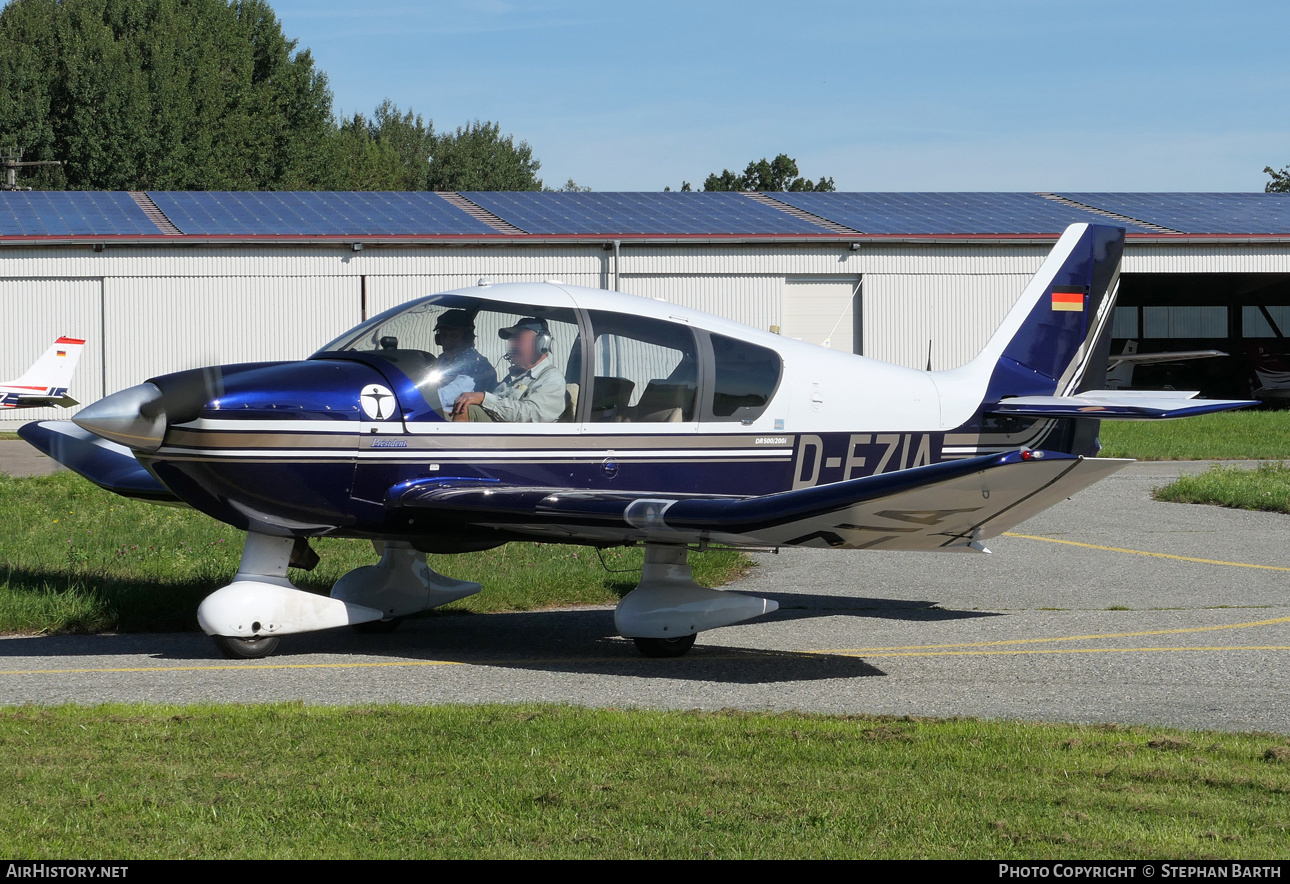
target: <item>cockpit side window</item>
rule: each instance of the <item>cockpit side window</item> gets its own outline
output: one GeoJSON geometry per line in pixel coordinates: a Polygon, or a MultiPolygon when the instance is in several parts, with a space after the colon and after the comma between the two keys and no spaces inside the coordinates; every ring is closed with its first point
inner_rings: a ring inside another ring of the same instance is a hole
{"type": "Polygon", "coordinates": [[[782,373],[782,359],[775,351],[737,339],[711,333],[710,337],[714,362],[714,378],[704,419],[719,421],[750,421],[764,412],[776,390],[782,373]]]}
{"type": "Polygon", "coordinates": [[[687,326],[637,316],[600,311],[589,311],[595,342],[593,357],[593,385],[589,419],[593,422],[636,423],[670,423],[695,421],[699,365],[694,334],[687,326]]]}
{"type": "MultiPolygon", "coordinates": [[[[422,403],[402,403],[404,410],[420,419],[451,419],[454,402],[464,393],[504,394],[512,406],[525,396],[514,388],[525,384],[529,379],[514,380],[520,373],[509,359],[509,342],[514,330],[526,323],[543,326],[548,333],[541,338],[545,363],[557,372],[563,405],[557,411],[551,402],[544,402],[542,409],[501,407],[486,419],[497,421],[571,421],[577,397],[577,378],[581,370],[579,328],[574,310],[488,300],[457,295],[445,295],[418,301],[405,308],[377,316],[328,345],[317,356],[363,353],[390,364],[410,380],[422,403]]],[[[553,385],[549,379],[542,383],[544,389],[553,385]]]]}

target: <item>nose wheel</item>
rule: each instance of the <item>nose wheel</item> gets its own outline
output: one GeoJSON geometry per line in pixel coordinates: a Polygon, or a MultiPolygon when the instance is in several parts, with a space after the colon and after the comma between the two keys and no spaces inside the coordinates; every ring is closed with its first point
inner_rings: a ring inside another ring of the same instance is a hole
{"type": "Polygon", "coordinates": [[[268,656],[276,650],[279,642],[279,636],[244,638],[217,635],[212,637],[218,649],[225,658],[232,659],[256,659],[268,656]]]}
{"type": "Polygon", "coordinates": [[[654,658],[673,658],[682,656],[689,652],[695,643],[697,633],[672,639],[662,638],[650,638],[636,637],[632,640],[643,656],[654,658]]]}

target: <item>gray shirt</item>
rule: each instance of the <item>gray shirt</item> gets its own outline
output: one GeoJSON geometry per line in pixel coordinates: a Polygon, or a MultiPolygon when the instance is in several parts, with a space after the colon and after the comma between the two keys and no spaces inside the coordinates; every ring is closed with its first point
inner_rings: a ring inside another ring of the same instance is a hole
{"type": "Polygon", "coordinates": [[[499,421],[508,422],[556,422],[561,416],[566,406],[566,383],[562,372],[556,368],[548,355],[530,370],[517,373],[515,369],[499,382],[495,390],[484,394],[482,407],[499,421]]]}

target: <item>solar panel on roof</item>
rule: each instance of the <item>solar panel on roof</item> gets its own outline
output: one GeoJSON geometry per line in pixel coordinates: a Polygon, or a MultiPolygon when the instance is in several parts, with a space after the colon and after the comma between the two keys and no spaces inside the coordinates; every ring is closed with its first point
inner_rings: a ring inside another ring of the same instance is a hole
{"type": "Polygon", "coordinates": [[[1065,193],[1060,195],[1084,204],[1147,221],[1183,233],[1290,234],[1290,194],[1246,193],[1065,193]]]}
{"type": "Polygon", "coordinates": [[[150,197],[182,233],[202,235],[339,235],[343,236],[493,234],[497,231],[447,202],[441,195],[427,192],[387,193],[365,192],[213,192],[191,193],[150,192],[150,197]]]}
{"type": "MultiPolygon", "coordinates": [[[[1290,234],[1290,194],[1238,193],[1069,193],[1063,197],[1092,208],[1086,209],[1028,193],[776,193],[769,197],[866,234],[1055,234],[1072,222],[1116,223],[1095,208],[1184,233],[1290,234]]],[[[422,192],[352,193],[318,192],[158,192],[150,196],[183,233],[235,235],[492,235],[497,231],[435,194],[422,192]]],[[[819,235],[827,229],[737,193],[517,193],[469,193],[467,197],[526,232],[553,235],[819,235]]],[[[161,233],[126,192],[0,192],[0,236],[155,235],[161,233]]],[[[1134,233],[1154,230],[1126,220],[1121,223],[1134,233]]]]}
{"type": "Polygon", "coordinates": [[[0,191],[0,236],[51,236],[157,234],[161,232],[127,193],[108,192],[0,191]]]}
{"type": "MultiPolygon", "coordinates": [[[[1045,198],[1034,193],[919,193],[807,193],[771,193],[775,199],[864,233],[926,235],[949,234],[1058,234],[1072,223],[1117,223],[1103,216],[1045,198]]],[[[1124,224],[1130,231],[1141,232],[1147,229],[1138,225],[1124,224]]]]}
{"type": "Polygon", "coordinates": [[[750,199],[742,194],[725,192],[567,193],[535,192],[463,192],[463,196],[508,222],[532,234],[563,235],[591,234],[598,235],[769,234],[821,234],[826,229],[750,199]]]}

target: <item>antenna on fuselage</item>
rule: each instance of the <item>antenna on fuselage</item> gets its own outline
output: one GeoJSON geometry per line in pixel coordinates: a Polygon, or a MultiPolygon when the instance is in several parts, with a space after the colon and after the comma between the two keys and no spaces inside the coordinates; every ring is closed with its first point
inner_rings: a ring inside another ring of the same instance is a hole
{"type": "Polygon", "coordinates": [[[932,349],[933,341],[929,339],[928,355],[927,362],[926,371],[932,371],[932,349]]]}

